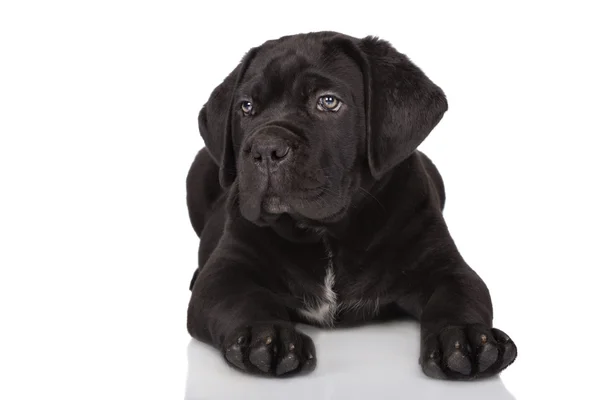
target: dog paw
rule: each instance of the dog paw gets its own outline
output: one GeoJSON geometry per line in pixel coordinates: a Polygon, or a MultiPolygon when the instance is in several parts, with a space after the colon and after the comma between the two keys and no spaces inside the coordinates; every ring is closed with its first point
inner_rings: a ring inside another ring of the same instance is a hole
{"type": "Polygon", "coordinates": [[[437,334],[427,335],[423,340],[420,363],[425,374],[430,377],[439,379],[468,380],[487,377],[497,374],[513,363],[517,355],[517,349],[515,343],[503,332],[497,329],[489,329],[479,325],[468,325],[463,327],[457,326],[447,327],[437,334]]]}
{"type": "Polygon", "coordinates": [[[264,325],[255,325],[237,330],[225,343],[223,350],[226,361],[234,367],[245,372],[275,376],[286,376],[299,373],[312,372],[316,366],[316,356],[313,341],[306,335],[297,331],[293,326],[266,324],[264,325]]]}

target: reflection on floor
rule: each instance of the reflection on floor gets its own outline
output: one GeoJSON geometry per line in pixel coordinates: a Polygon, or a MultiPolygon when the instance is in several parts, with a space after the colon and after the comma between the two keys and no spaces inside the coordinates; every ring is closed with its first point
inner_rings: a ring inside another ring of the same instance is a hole
{"type": "Polygon", "coordinates": [[[310,375],[288,379],[268,379],[248,376],[232,369],[226,365],[218,351],[204,344],[191,339],[188,349],[188,372],[186,394],[187,400],[206,399],[262,399],[351,400],[408,399],[514,400],[499,378],[473,382],[455,382],[439,381],[428,378],[421,372],[418,362],[419,331],[416,322],[395,322],[391,323],[339,330],[326,330],[300,325],[299,329],[311,336],[317,346],[318,368],[310,375]]]}

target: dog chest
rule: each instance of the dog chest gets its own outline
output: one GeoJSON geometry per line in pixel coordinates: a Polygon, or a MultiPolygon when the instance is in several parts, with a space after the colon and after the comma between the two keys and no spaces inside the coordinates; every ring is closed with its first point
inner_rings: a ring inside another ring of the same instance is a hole
{"type": "Polygon", "coordinates": [[[326,267],[326,273],[322,284],[321,284],[318,296],[309,298],[305,297],[303,308],[298,310],[299,314],[308,320],[315,323],[327,326],[333,325],[338,307],[338,296],[334,289],[335,283],[335,274],[333,260],[333,251],[325,239],[324,244],[326,249],[328,261],[326,267]]]}
{"type": "Polygon", "coordinates": [[[325,265],[325,276],[321,278],[316,292],[304,295],[302,306],[296,310],[308,322],[323,326],[331,327],[337,324],[342,324],[355,321],[363,321],[377,316],[386,304],[382,304],[382,299],[374,292],[365,293],[361,288],[360,281],[368,281],[371,277],[363,275],[355,276],[350,280],[357,284],[348,287],[348,276],[344,277],[342,269],[346,264],[340,265],[340,257],[335,257],[332,248],[325,239],[324,244],[328,261],[325,265]],[[339,278],[337,284],[335,278],[339,278]]]}

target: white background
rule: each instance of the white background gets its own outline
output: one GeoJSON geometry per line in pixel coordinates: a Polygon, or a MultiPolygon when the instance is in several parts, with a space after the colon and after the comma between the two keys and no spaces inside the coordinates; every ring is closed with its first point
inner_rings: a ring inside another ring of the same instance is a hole
{"type": "MultiPolygon", "coordinates": [[[[520,348],[518,361],[502,375],[502,383],[517,399],[567,398],[597,398],[598,342],[598,247],[599,205],[598,116],[599,103],[598,14],[591,2],[406,2],[355,2],[323,0],[318,2],[239,2],[115,1],[5,1],[0,7],[0,324],[0,399],[58,398],[63,399],[180,399],[195,386],[195,369],[187,380],[188,363],[221,367],[218,357],[190,340],[185,329],[188,283],[195,267],[197,239],[188,221],[185,199],[185,175],[195,153],[202,145],[195,120],[201,105],[250,47],[285,34],[332,29],[358,37],[374,34],[388,40],[417,63],[446,92],[451,108],[422,147],[440,169],[447,185],[447,220],[463,255],[487,282],[495,303],[495,324],[512,336],[520,348]]],[[[347,350],[352,345],[327,335],[327,349],[347,350]]],[[[367,336],[378,342],[388,333],[374,331],[367,336]]],[[[223,386],[248,381],[235,375],[223,386]]],[[[453,387],[456,398],[470,386],[453,387]]],[[[247,386],[270,388],[269,380],[247,386]]],[[[424,399],[430,384],[420,380],[424,399]]],[[[295,382],[287,380],[286,387],[293,394],[295,382]]],[[[374,355],[366,371],[378,363],[374,355]]],[[[333,363],[322,363],[321,374],[333,363]]]]}

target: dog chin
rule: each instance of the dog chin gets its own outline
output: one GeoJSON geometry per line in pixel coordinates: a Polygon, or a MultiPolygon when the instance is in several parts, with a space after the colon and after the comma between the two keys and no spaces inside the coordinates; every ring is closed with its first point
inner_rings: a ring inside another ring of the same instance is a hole
{"type": "Polygon", "coordinates": [[[304,212],[298,220],[301,221],[301,225],[303,224],[309,227],[315,227],[332,224],[338,222],[344,218],[349,208],[348,206],[343,206],[335,210],[330,210],[328,213],[324,214],[320,212],[314,214],[310,212],[304,212]]]}

